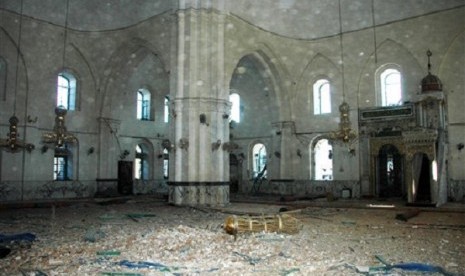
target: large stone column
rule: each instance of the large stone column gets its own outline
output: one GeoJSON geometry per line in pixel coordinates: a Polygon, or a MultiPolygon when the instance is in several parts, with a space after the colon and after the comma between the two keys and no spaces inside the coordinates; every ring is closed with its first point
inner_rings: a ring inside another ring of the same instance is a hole
{"type": "Polygon", "coordinates": [[[121,150],[118,139],[118,131],[120,127],[121,121],[114,119],[102,117],[98,118],[99,122],[99,129],[100,133],[99,138],[99,161],[97,177],[100,179],[117,179],[117,162],[121,153],[121,150]],[[114,162],[109,161],[114,159],[114,162]]]}
{"type": "Polygon", "coordinates": [[[212,10],[187,5],[178,11],[176,51],[173,58],[176,62],[172,76],[172,84],[174,91],[174,125],[172,137],[174,161],[170,170],[169,195],[169,202],[176,205],[205,205],[220,206],[229,203],[229,155],[224,146],[229,140],[229,125],[228,116],[230,107],[228,90],[224,86],[224,15],[212,10]]]}
{"type": "Polygon", "coordinates": [[[272,124],[276,131],[276,135],[274,143],[275,147],[274,158],[278,158],[279,170],[279,175],[275,175],[276,178],[281,179],[289,179],[293,178],[294,174],[293,169],[295,165],[293,163],[295,148],[294,146],[295,142],[295,126],[294,122],[290,121],[284,121],[278,122],[272,124]]]}

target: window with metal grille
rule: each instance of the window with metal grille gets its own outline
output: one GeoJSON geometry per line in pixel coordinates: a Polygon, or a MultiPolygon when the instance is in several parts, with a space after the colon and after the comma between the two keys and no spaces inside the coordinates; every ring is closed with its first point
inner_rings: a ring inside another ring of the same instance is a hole
{"type": "Polygon", "coordinates": [[[76,79],[71,73],[67,72],[62,72],[58,74],[57,85],[57,100],[56,105],[61,106],[68,110],[75,110],[76,104],[76,79]]]}
{"type": "Polygon", "coordinates": [[[139,179],[146,180],[149,178],[149,165],[148,161],[147,150],[144,150],[145,147],[141,144],[136,146],[136,150],[134,164],[134,175],[135,179],[139,179]]]}
{"type": "Polygon", "coordinates": [[[146,89],[139,89],[137,92],[137,119],[142,120],[150,120],[150,107],[151,109],[150,103],[151,93],[146,89]]]}
{"type": "Polygon", "coordinates": [[[261,173],[262,177],[266,178],[266,173],[267,153],[266,148],[264,144],[258,143],[253,146],[252,152],[253,160],[252,164],[253,170],[253,176],[254,178],[258,176],[261,173]]]}
{"type": "Polygon", "coordinates": [[[402,104],[402,98],[401,79],[401,75],[400,71],[396,69],[389,68],[385,70],[380,74],[381,90],[381,102],[382,106],[396,106],[402,104]]]}
{"type": "Polygon", "coordinates": [[[315,115],[332,113],[331,112],[331,103],[330,86],[330,82],[326,79],[319,79],[314,83],[313,88],[313,93],[314,113],[315,115]]]}

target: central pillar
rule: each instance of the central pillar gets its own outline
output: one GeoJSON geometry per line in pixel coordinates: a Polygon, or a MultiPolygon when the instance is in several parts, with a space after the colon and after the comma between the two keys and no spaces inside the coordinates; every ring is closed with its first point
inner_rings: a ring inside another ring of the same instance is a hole
{"type": "Polygon", "coordinates": [[[172,75],[172,85],[174,89],[174,123],[171,154],[175,156],[170,171],[169,194],[169,202],[176,205],[200,205],[221,206],[229,203],[229,156],[225,144],[229,142],[229,123],[228,119],[230,110],[229,94],[224,82],[224,15],[211,10],[187,7],[178,11],[177,38],[176,45],[174,71],[172,75]]]}

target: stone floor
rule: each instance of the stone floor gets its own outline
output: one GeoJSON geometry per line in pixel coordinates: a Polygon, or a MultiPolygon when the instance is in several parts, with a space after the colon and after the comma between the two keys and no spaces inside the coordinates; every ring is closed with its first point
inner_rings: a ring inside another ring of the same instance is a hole
{"type": "Polygon", "coordinates": [[[36,237],[35,241],[19,240],[3,241],[0,245],[11,249],[10,254],[0,260],[0,275],[465,275],[465,205],[460,203],[450,203],[437,208],[425,207],[408,207],[401,201],[308,199],[233,195],[229,205],[221,208],[178,207],[167,204],[163,197],[147,196],[53,202],[26,202],[0,206],[0,234],[12,237],[16,234],[30,233],[36,237]],[[224,220],[233,215],[242,218],[274,215],[284,211],[299,221],[299,232],[292,234],[269,232],[241,232],[235,237],[226,233],[223,228],[224,220]],[[398,219],[400,214],[410,213],[416,214],[407,220],[398,219]]]}

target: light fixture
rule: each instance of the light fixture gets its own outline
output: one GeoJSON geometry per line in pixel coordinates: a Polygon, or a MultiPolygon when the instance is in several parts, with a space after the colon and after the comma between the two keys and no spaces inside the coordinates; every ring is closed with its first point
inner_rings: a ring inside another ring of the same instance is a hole
{"type": "Polygon", "coordinates": [[[339,42],[340,46],[342,81],[342,92],[343,100],[339,108],[340,115],[339,130],[334,132],[330,133],[330,138],[336,141],[341,141],[347,143],[351,141],[356,138],[356,133],[351,129],[350,114],[350,108],[349,104],[345,100],[345,89],[344,66],[344,55],[342,37],[342,28],[341,5],[341,0],[339,0],[339,42]]]}
{"type": "Polygon", "coordinates": [[[59,106],[55,108],[56,119],[55,117],[55,124],[53,132],[47,132],[43,133],[42,138],[42,142],[46,144],[55,144],[55,148],[62,147],[66,143],[73,143],[78,141],[75,136],[67,131],[65,124],[65,117],[67,110],[63,106],[59,106]]]}
{"type": "Polygon", "coordinates": [[[457,144],[457,148],[460,152],[464,147],[464,143],[461,143],[457,144]]]}
{"type": "Polygon", "coordinates": [[[162,148],[167,150],[170,151],[175,148],[174,143],[173,145],[169,139],[163,139],[161,142],[161,144],[162,148]]]}
{"type": "Polygon", "coordinates": [[[180,138],[179,143],[180,144],[178,144],[181,149],[183,149],[187,150],[189,146],[189,140],[186,138],[180,138]]]}
{"type": "MultiPolygon", "coordinates": [[[[55,109],[56,118],[55,116],[55,124],[53,132],[47,132],[43,133],[42,138],[42,142],[46,144],[54,144],[56,149],[63,147],[67,143],[74,143],[78,141],[75,136],[67,131],[65,124],[65,117],[68,110],[63,106],[57,106],[55,109]]],[[[63,34],[64,38],[63,47],[62,64],[62,68],[66,67],[65,66],[66,54],[67,32],[68,21],[69,5],[69,0],[66,0],[66,8],[64,28],[64,32],[63,34]]]]}
{"type": "Polygon", "coordinates": [[[7,136],[9,137],[6,139],[0,139],[0,146],[5,150],[8,152],[16,153],[17,152],[21,149],[25,149],[29,152],[30,152],[36,147],[32,144],[26,143],[18,139],[19,134],[17,132],[17,125],[19,121],[17,117],[13,115],[9,120],[10,125],[9,129],[10,131],[7,136]]]}
{"type": "Polygon", "coordinates": [[[221,144],[221,140],[219,138],[216,142],[212,143],[212,151],[218,150],[221,144]]]}
{"type": "Polygon", "coordinates": [[[10,126],[9,127],[9,132],[6,139],[0,139],[0,147],[9,152],[14,153],[18,152],[22,149],[26,149],[29,153],[31,151],[36,147],[32,144],[19,140],[18,125],[19,120],[16,116],[16,103],[18,82],[19,66],[19,62],[21,42],[22,29],[23,7],[23,0],[21,0],[20,14],[19,27],[18,40],[16,62],[16,69],[15,82],[13,111],[13,115],[9,119],[10,126]]]}
{"type": "Polygon", "coordinates": [[[123,160],[131,153],[127,150],[124,150],[120,155],[120,159],[123,160]]]}
{"type": "Polygon", "coordinates": [[[341,141],[345,143],[347,143],[351,141],[357,137],[355,133],[352,129],[351,127],[350,116],[350,107],[344,100],[343,102],[339,107],[340,115],[339,130],[330,134],[330,137],[335,140],[341,141]]]}

